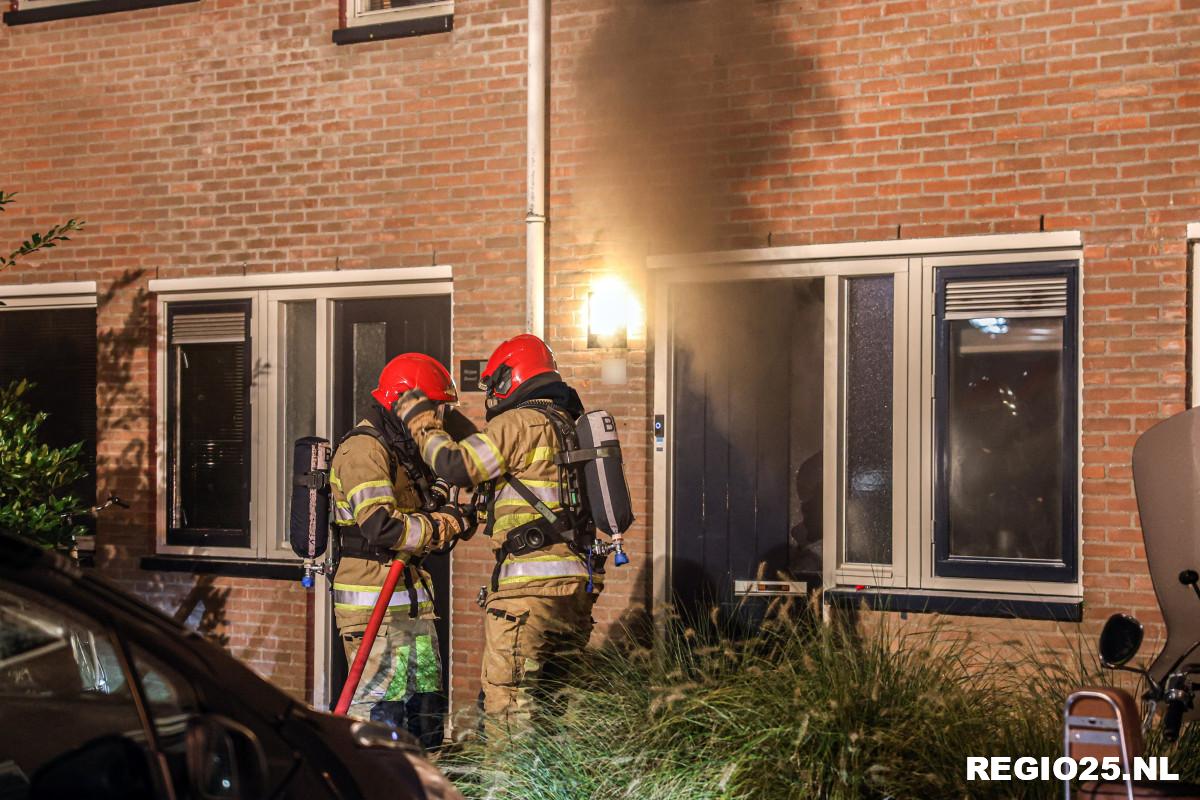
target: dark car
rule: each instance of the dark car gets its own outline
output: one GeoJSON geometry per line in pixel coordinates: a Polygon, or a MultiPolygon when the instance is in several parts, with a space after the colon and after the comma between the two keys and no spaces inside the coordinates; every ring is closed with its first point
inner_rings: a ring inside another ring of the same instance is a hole
{"type": "Polygon", "coordinates": [[[63,558],[0,533],[0,800],[59,798],[95,799],[186,798],[387,798],[391,800],[460,798],[407,735],[386,726],[315,712],[268,683],[216,645],[63,558]]]}

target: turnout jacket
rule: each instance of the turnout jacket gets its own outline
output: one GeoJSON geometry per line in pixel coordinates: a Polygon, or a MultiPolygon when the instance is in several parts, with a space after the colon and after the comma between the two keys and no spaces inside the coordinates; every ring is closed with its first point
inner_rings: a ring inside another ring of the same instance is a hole
{"type": "MultiPolygon", "coordinates": [[[[387,447],[371,435],[361,434],[346,439],[337,449],[331,462],[330,482],[335,509],[335,525],[339,537],[350,538],[355,530],[371,545],[394,553],[409,564],[390,602],[387,620],[409,619],[413,599],[417,601],[417,617],[434,618],[432,582],[427,572],[418,565],[410,564],[413,559],[447,547],[463,530],[461,519],[451,514],[440,512],[427,513],[420,510],[420,498],[406,471],[389,453],[387,447]]],[[[390,567],[390,560],[363,557],[343,551],[333,583],[336,622],[339,628],[367,624],[390,567]]],[[[371,425],[364,420],[359,425],[371,425]]]]}
{"type": "MultiPolygon", "coordinates": [[[[527,406],[550,402],[535,400],[495,416],[482,431],[455,442],[444,430],[431,402],[417,389],[402,395],[395,409],[418,443],[423,458],[441,478],[465,488],[494,480],[494,498],[489,511],[492,515],[491,546],[495,552],[502,549],[508,531],[542,517],[509,483],[505,475],[515,476],[554,512],[564,508],[559,491],[559,467],[554,461],[561,449],[554,427],[542,412],[527,406]]],[[[500,568],[496,590],[489,593],[489,601],[513,597],[561,597],[571,595],[588,582],[588,565],[567,544],[558,542],[522,556],[506,555],[500,568]]],[[[598,595],[603,585],[603,573],[593,574],[593,592],[598,595]]]]}

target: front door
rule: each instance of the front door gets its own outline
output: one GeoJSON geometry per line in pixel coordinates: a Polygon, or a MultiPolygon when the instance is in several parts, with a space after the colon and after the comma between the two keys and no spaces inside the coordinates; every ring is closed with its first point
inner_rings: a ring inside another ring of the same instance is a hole
{"type": "Polygon", "coordinates": [[[754,626],[772,596],[803,593],[805,585],[819,585],[821,568],[822,498],[824,279],[800,279],[682,284],[672,287],[670,301],[673,439],[672,465],[671,590],[678,609],[692,622],[707,620],[716,608],[724,625],[754,626]]]}
{"type": "MultiPolygon", "coordinates": [[[[388,361],[402,353],[417,352],[429,355],[449,367],[451,338],[451,298],[445,295],[340,300],[333,303],[333,340],[332,344],[333,376],[331,441],[335,442],[364,416],[371,403],[370,391],[376,387],[381,370],[388,361]]],[[[450,656],[450,556],[430,556],[424,563],[432,578],[438,617],[437,625],[443,670],[443,689],[448,696],[450,656]]],[[[347,665],[330,614],[330,698],[337,699],[345,679],[347,665]]]]}

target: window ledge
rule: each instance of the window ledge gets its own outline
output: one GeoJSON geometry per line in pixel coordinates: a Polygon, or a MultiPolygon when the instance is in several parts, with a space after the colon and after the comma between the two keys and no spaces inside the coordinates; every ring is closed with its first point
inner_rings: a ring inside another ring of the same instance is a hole
{"type": "Polygon", "coordinates": [[[299,581],[304,571],[298,563],[283,561],[255,561],[207,558],[160,556],[148,556],[141,559],[140,566],[142,570],[161,572],[180,572],[196,574],[207,574],[230,577],[261,578],[265,579],[299,581]]]}
{"type": "Polygon", "coordinates": [[[857,608],[865,606],[871,610],[913,613],[939,613],[947,615],[1078,622],[1082,620],[1083,600],[1074,598],[1024,598],[987,595],[947,594],[923,592],[860,590],[843,588],[825,590],[823,602],[839,608],[857,608]]]}
{"type": "Polygon", "coordinates": [[[334,30],[332,34],[333,43],[343,45],[448,32],[453,30],[453,14],[441,15],[368,25],[354,26],[334,30]]]}
{"type": "Polygon", "coordinates": [[[199,2],[199,0],[80,0],[80,2],[58,4],[18,11],[10,11],[3,14],[4,24],[11,26],[98,15],[187,3],[199,2]]]}

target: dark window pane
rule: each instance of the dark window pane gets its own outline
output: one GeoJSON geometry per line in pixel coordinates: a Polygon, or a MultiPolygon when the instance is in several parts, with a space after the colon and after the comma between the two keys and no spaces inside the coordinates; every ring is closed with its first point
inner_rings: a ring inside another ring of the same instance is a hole
{"type": "Polygon", "coordinates": [[[170,519],[168,544],[250,547],[249,520],[250,409],[248,399],[250,342],[245,330],[248,314],[244,304],[198,304],[172,308],[170,315],[169,373],[170,391],[168,418],[171,457],[170,519]]]}
{"type": "Polygon", "coordinates": [[[891,275],[847,280],[846,285],[844,410],[845,408],[844,561],[855,563],[890,564],[892,560],[893,395],[894,313],[894,279],[891,275]]]}
{"type": "Polygon", "coordinates": [[[388,361],[387,340],[388,322],[357,322],[352,325],[353,371],[354,378],[353,391],[353,403],[355,420],[362,419],[370,410],[373,400],[371,393],[378,386],[380,373],[388,361]]]}
{"type": "Polygon", "coordinates": [[[94,308],[74,309],[0,310],[0,386],[26,378],[37,385],[25,397],[34,410],[47,412],[48,416],[40,431],[41,440],[53,447],[62,447],[79,442],[85,442],[81,453],[83,465],[88,474],[73,487],[74,494],[89,506],[95,501],[96,423],[96,379],[97,357],[96,312],[94,308]]]}
{"type": "Polygon", "coordinates": [[[953,557],[1060,560],[1063,555],[1063,357],[1064,321],[1060,318],[981,318],[949,321],[950,357],[948,428],[949,555],[953,557]]]}
{"type": "Polygon", "coordinates": [[[1071,582],[1077,578],[1078,522],[1077,265],[1069,261],[1032,265],[945,268],[937,271],[934,540],[935,574],[948,577],[1071,582]]]}

